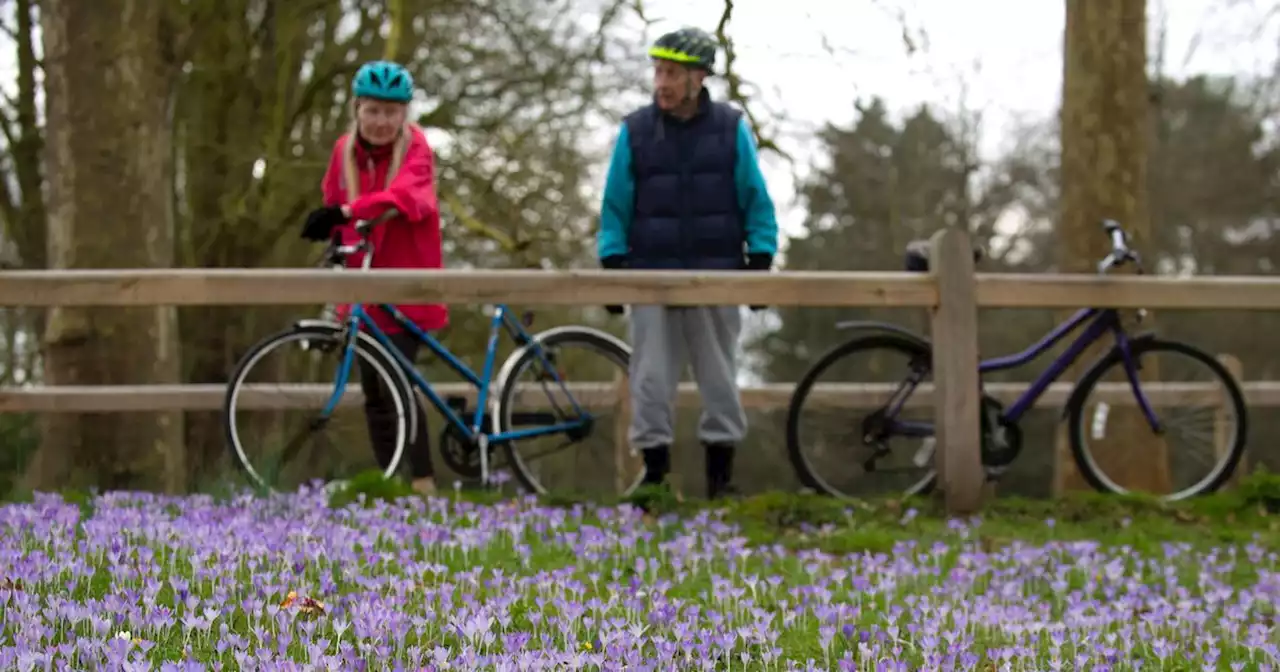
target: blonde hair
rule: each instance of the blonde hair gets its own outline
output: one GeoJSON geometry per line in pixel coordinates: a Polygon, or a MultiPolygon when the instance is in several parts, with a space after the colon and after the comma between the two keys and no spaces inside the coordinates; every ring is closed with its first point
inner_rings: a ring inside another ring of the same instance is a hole
{"type": "MultiPolygon", "coordinates": [[[[353,99],[351,105],[351,122],[343,151],[343,171],[345,183],[346,197],[347,202],[355,200],[360,194],[359,170],[356,161],[355,148],[359,137],[357,112],[359,101],[353,99]]],[[[414,133],[417,129],[416,125],[406,122],[398,135],[393,147],[391,164],[388,171],[384,187],[388,186],[398,173],[402,166],[414,133]]]]}

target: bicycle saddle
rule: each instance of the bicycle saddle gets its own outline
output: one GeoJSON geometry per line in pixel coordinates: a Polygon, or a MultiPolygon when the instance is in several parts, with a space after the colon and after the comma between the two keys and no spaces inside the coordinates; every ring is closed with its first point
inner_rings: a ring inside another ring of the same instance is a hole
{"type": "MultiPolygon", "coordinates": [[[[929,257],[931,249],[931,241],[927,239],[910,241],[906,246],[905,259],[905,270],[909,272],[929,272],[929,257]]],[[[981,260],[983,256],[981,248],[975,246],[973,251],[975,263],[981,260]]]]}

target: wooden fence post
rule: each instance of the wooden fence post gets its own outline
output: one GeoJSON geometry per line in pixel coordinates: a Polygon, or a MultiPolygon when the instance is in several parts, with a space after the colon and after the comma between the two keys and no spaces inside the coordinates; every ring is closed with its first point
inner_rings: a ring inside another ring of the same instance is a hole
{"type": "Polygon", "coordinates": [[[931,237],[930,268],[938,289],[938,304],[932,311],[933,372],[936,387],[935,408],[935,424],[937,436],[935,463],[947,511],[953,515],[969,515],[981,508],[985,478],[980,452],[980,390],[976,288],[972,242],[967,230],[948,226],[931,237]]]}
{"type": "MultiPolygon", "coordinates": [[[[1221,395],[1221,401],[1218,410],[1215,414],[1214,425],[1215,458],[1219,458],[1230,449],[1229,423],[1238,421],[1226,411],[1230,406],[1230,400],[1224,389],[1221,395]]],[[[1230,354],[1221,354],[1216,357],[1238,382],[1243,382],[1243,370],[1242,365],[1238,358],[1230,354]]],[[[1247,447],[1232,475],[1224,485],[1229,488],[1237,486],[1242,478],[1247,475],[1247,447]]]]}

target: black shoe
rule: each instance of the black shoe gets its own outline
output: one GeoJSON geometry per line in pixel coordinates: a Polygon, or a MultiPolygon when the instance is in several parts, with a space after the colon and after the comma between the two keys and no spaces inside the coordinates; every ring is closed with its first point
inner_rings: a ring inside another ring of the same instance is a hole
{"type": "Polygon", "coordinates": [[[737,489],[730,485],[732,478],[732,471],[735,448],[733,444],[709,444],[704,444],[706,452],[706,466],[707,498],[712,500],[727,496],[737,496],[737,489]]]}
{"type": "Polygon", "coordinates": [[[645,472],[641,487],[658,485],[663,484],[670,469],[670,447],[665,445],[640,449],[645,465],[645,472]]]}
{"type": "Polygon", "coordinates": [[[645,465],[645,472],[642,480],[631,498],[633,504],[646,513],[653,513],[653,498],[664,499],[671,491],[671,487],[667,479],[670,469],[670,447],[665,445],[640,449],[645,465]]]}

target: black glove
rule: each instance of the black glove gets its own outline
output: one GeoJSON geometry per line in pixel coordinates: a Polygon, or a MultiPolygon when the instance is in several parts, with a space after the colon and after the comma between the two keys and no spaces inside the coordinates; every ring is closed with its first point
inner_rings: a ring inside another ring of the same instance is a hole
{"type": "Polygon", "coordinates": [[[345,223],[347,219],[343,214],[340,206],[327,206],[313,210],[308,216],[300,237],[312,241],[326,241],[330,239],[333,229],[345,223]]]}
{"type": "MultiPolygon", "coordinates": [[[[764,253],[752,253],[747,256],[746,269],[753,271],[769,271],[772,265],[773,258],[772,255],[764,253]]],[[[757,312],[766,308],[766,306],[751,305],[749,309],[753,312],[757,312]]]]}
{"type": "MultiPolygon", "coordinates": [[[[601,264],[603,268],[611,270],[623,269],[627,267],[627,258],[623,255],[612,255],[601,259],[601,264]]],[[[624,307],[620,305],[609,305],[604,306],[610,315],[622,315],[624,312],[624,307]]]]}

